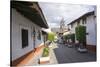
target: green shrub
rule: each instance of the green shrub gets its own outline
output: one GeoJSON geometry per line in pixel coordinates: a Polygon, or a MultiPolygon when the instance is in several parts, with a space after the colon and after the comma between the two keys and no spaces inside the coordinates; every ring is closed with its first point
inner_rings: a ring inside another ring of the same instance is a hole
{"type": "Polygon", "coordinates": [[[75,34],[70,34],[70,38],[74,44],[75,41],[75,34]]]}
{"type": "Polygon", "coordinates": [[[66,34],[68,35],[64,35],[64,39],[66,40],[71,39],[73,43],[74,41],[75,43],[75,34],[66,34]]]}
{"type": "Polygon", "coordinates": [[[75,28],[76,38],[80,43],[82,43],[86,42],[86,27],[84,26],[80,26],[82,25],[78,26],[75,28]]]}
{"type": "Polygon", "coordinates": [[[43,49],[43,54],[42,55],[43,57],[47,57],[49,54],[49,49],[50,48],[46,47],[43,49]]]}
{"type": "Polygon", "coordinates": [[[48,40],[50,41],[54,41],[55,39],[55,35],[52,31],[51,33],[48,33],[48,40]]]}
{"type": "Polygon", "coordinates": [[[68,39],[68,35],[65,35],[63,36],[66,41],[68,39]]]}

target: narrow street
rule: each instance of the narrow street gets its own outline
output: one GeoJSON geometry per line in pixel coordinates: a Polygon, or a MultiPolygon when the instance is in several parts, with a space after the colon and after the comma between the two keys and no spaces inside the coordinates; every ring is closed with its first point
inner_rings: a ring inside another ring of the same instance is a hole
{"type": "MultiPolygon", "coordinates": [[[[71,47],[73,48],[70,48],[63,44],[53,43],[52,42],[49,46],[50,50],[50,63],[47,64],[56,64],[69,63],[83,62],[97,61],[96,60],[96,54],[94,53],[89,52],[83,53],[78,52],[76,49],[77,48],[71,47]]],[[[41,49],[39,53],[40,54],[32,57],[34,58],[30,58],[32,59],[25,65],[28,66],[39,65],[43,65],[45,64],[41,64],[37,63],[39,62],[39,59],[42,55],[43,49],[41,49]]]]}
{"type": "Polygon", "coordinates": [[[47,3],[37,2],[19,1],[15,1],[11,0],[11,32],[10,30],[11,37],[10,41],[11,47],[11,53],[10,62],[10,66],[26,66],[41,65],[58,64],[67,63],[86,62],[96,61],[97,57],[96,58],[97,48],[97,39],[96,23],[97,25],[96,19],[97,15],[96,14],[96,6],[94,5],[82,5],[78,4],[78,5],[62,3],[47,3]],[[78,9],[74,11],[73,10],[73,9],[78,9]]]}
{"type": "Polygon", "coordinates": [[[54,49],[53,49],[57,59],[58,63],[72,63],[76,62],[74,63],[79,62],[83,62],[96,61],[96,56],[95,52],[94,54],[89,52],[85,53],[81,53],[79,52],[74,48],[69,48],[63,44],[53,44],[59,47],[54,49]]]}

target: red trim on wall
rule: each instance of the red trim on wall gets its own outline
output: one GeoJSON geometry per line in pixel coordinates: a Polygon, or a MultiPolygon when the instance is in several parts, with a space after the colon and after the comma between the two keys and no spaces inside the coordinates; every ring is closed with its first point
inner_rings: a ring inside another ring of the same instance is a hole
{"type": "Polygon", "coordinates": [[[44,45],[37,47],[36,49],[29,52],[24,55],[13,61],[12,60],[10,66],[20,66],[24,65],[33,57],[35,56],[33,55],[38,55],[38,54],[42,47],[43,49],[44,45]]]}
{"type": "Polygon", "coordinates": [[[86,47],[89,51],[97,53],[96,52],[96,46],[92,45],[86,45],[86,47]]]}

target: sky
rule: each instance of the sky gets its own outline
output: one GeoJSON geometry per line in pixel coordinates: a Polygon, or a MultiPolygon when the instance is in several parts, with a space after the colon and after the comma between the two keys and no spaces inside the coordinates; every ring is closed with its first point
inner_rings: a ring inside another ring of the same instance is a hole
{"type": "Polygon", "coordinates": [[[39,2],[39,4],[42,10],[47,22],[49,26],[49,28],[59,27],[60,26],[60,22],[62,18],[63,18],[65,22],[65,26],[67,26],[67,24],[76,19],[82,15],[88,12],[89,12],[93,11],[95,6],[93,5],[84,5],[80,4],[82,5],[77,4],[73,4],[61,3],[51,3],[43,2],[39,2]]]}

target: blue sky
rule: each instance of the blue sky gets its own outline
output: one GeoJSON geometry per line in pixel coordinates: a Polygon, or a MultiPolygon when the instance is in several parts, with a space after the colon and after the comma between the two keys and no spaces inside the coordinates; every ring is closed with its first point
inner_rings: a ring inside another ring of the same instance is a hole
{"type": "Polygon", "coordinates": [[[64,18],[65,24],[66,25],[72,21],[76,19],[82,15],[88,12],[93,11],[95,6],[91,5],[84,5],[74,4],[60,3],[51,3],[43,2],[39,2],[39,4],[43,12],[48,24],[50,28],[57,27],[59,27],[59,24],[62,18],[64,18]]]}

